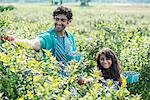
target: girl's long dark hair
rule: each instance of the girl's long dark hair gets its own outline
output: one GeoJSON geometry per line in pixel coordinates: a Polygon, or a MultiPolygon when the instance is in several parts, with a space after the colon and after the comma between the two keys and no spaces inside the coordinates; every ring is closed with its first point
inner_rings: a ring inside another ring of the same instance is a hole
{"type": "Polygon", "coordinates": [[[112,79],[116,81],[119,81],[120,83],[120,75],[121,69],[120,71],[120,66],[117,59],[115,54],[111,49],[107,48],[103,48],[100,52],[97,53],[96,62],[97,60],[97,66],[98,70],[101,70],[103,75],[104,79],[112,79]],[[101,66],[100,61],[100,57],[103,53],[106,57],[106,58],[110,58],[112,60],[112,64],[110,68],[109,69],[105,69],[101,66]]]}

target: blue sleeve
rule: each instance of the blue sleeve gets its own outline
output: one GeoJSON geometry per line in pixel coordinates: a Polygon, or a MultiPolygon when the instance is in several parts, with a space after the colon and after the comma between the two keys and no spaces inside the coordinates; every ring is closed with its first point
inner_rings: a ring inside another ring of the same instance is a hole
{"type": "Polygon", "coordinates": [[[50,33],[45,32],[41,33],[39,33],[41,34],[36,37],[39,39],[40,43],[40,49],[48,49],[46,50],[51,49],[52,45],[52,40],[50,35],[48,34],[50,33]]]}
{"type": "Polygon", "coordinates": [[[40,49],[45,49],[46,47],[46,42],[44,38],[42,37],[36,37],[39,39],[40,43],[40,49]]]}

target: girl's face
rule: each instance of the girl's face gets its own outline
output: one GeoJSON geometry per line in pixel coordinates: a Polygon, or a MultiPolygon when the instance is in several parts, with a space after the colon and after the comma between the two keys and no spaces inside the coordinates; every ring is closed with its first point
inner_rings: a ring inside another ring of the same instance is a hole
{"type": "Polygon", "coordinates": [[[105,69],[109,69],[111,67],[112,63],[112,62],[111,58],[108,58],[103,54],[101,55],[99,61],[100,59],[100,65],[105,69]]]}

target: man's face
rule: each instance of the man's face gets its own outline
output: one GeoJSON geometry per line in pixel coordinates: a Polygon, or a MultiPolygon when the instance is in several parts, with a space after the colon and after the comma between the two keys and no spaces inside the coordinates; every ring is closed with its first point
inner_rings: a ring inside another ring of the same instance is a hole
{"type": "Polygon", "coordinates": [[[68,24],[69,21],[68,20],[66,16],[67,15],[60,14],[54,17],[55,24],[54,22],[55,26],[55,30],[58,32],[61,32],[65,29],[68,24]]]}

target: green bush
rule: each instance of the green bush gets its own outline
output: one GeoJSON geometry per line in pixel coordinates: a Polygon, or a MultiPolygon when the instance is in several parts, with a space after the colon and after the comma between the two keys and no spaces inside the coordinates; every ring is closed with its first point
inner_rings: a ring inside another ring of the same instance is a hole
{"type": "MultiPolygon", "coordinates": [[[[136,13],[131,13],[126,14],[122,13],[105,13],[99,12],[99,9],[95,9],[95,6],[91,7],[87,10],[86,8],[74,7],[71,8],[75,11],[73,25],[68,26],[68,30],[74,34],[78,49],[81,53],[82,57],[81,61],[79,63],[73,62],[69,62],[71,63],[69,67],[63,66],[66,71],[70,72],[69,77],[65,77],[58,74],[59,69],[58,64],[52,56],[50,52],[46,51],[48,56],[47,61],[44,62],[42,56],[41,52],[36,52],[30,49],[23,44],[19,43],[16,45],[12,44],[7,41],[3,41],[4,43],[0,45],[0,84],[0,97],[3,99],[49,99],[50,97],[58,99],[63,98],[70,99],[70,94],[73,99],[97,99],[98,97],[102,99],[106,98],[108,100],[112,98],[117,99],[121,99],[134,100],[142,98],[144,100],[149,98],[149,44],[150,29],[149,28],[149,14],[143,13],[138,14],[136,13]],[[127,84],[127,89],[125,85],[117,91],[112,91],[110,95],[107,95],[104,91],[105,89],[99,84],[95,81],[93,83],[85,85],[78,85],[76,81],[79,78],[83,76],[86,77],[96,77],[93,71],[94,66],[96,66],[95,57],[96,53],[103,47],[108,47],[115,51],[121,65],[122,71],[131,70],[136,71],[140,73],[140,80],[136,83],[131,84],[127,84]],[[76,92],[71,91],[78,91],[76,92]]],[[[24,7],[11,12],[1,12],[0,17],[0,26],[7,30],[7,26],[8,27],[12,28],[16,37],[20,38],[34,38],[37,33],[47,29],[52,25],[52,21],[49,21],[49,12],[53,11],[54,7],[50,8],[49,6],[39,6],[35,5],[32,10],[25,6],[24,7]]],[[[4,35],[4,30],[0,31],[0,35],[4,35]]]]}
{"type": "Polygon", "coordinates": [[[10,5],[6,6],[0,6],[0,12],[6,11],[10,11],[16,9],[14,6],[10,5]]]}
{"type": "Polygon", "coordinates": [[[124,16],[115,16],[117,17],[116,19],[112,19],[110,20],[105,17],[101,16],[99,20],[93,21],[93,22],[91,26],[94,31],[88,34],[80,34],[76,36],[81,37],[82,37],[82,41],[78,41],[79,48],[80,52],[83,52],[84,58],[85,61],[89,61],[88,66],[89,64],[88,71],[93,68],[94,65],[95,67],[95,62],[94,64],[96,54],[99,50],[100,49],[104,47],[108,47],[112,49],[115,51],[121,65],[122,71],[131,70],[136,71],[140,73],[140,78],[139,82],[131,84],[128,84],[128,89],[131,93],[136,94],[136,93],[141,94],[143,99],[148,99],[150,95],[150,94],[146,94],[144,93],[149,93],[149,78],[150,80],[149,73],[148,73],[150,69],[149,68],[149,42],[148,44],[149,39],[148,38],[150,30],[148,29],[147,28],[147,24],[140,25],[136,23],[141,20],[142,20],[142,17],[137,17],[133,15],[132,16],[132,17],[127,16],[129,17],[124,18],[124,16]]]}
{"type": "MultiPolygon", "coordinates": [[[[77,79],[79,79],[82,75],[83,77],[83,70],[84,68],[83,63],[79,63],[72,61],[67,67],[65,66],[59,67],[55,57],[53,57],[50,51],[44,50],[46,54],[46,60],[44,63],[42,56],[37,56],[33,58],[32,54],[30,53],[32,52],[36,53],[36,52],[29,49],[26,45],[19,42],[18,41],[17,45],[13,45],[10,43],[6,41],[1,47],[2,52],[0,54],[1,67],[0,70],[1,74],[0,79],[1,86],[0,84],[1,99],[51,99],[49,98],[58,99],[74,99],[76,100],[80,98],[92,100],[90,99],[99,99],[97,98],[106,99],[111,99],[111,98],[115,99],[119,98],[120,99],[129,99],[134,98],[129,92],[126,88],[126,84],[124,81],[122,87],[119,88],[119,90],[112,90],[111,85],[112,83],[110,79],[107,83],[109,87],[110,88],[105,88],[96,80],[91,83],[84,85],[80,85],[77,83],[77,79]],[[64,71],[68,73],[67,77],[60,74],[59,73],[62,67],[64,68],[64,71]],[[109,93],[104,92],[107,90],[109,93]],[[38,57],[39,61],[36,60],[38,57]]],[[[93,77],[94,78],[98,78],[95,71],[93,74],[91,73],[93,77]]],[[[85,73],[84,78],[85,77],[90,77],[85,73]]],[[[140,98],[140,96],[136,96],[136,98],[140,98]]]]}
{"type": "Polygon", "coordinates": [[[80,0],[81,3],[80,6],[88,6],[88,3],[91,1],[89,0],[80,0]]]}

